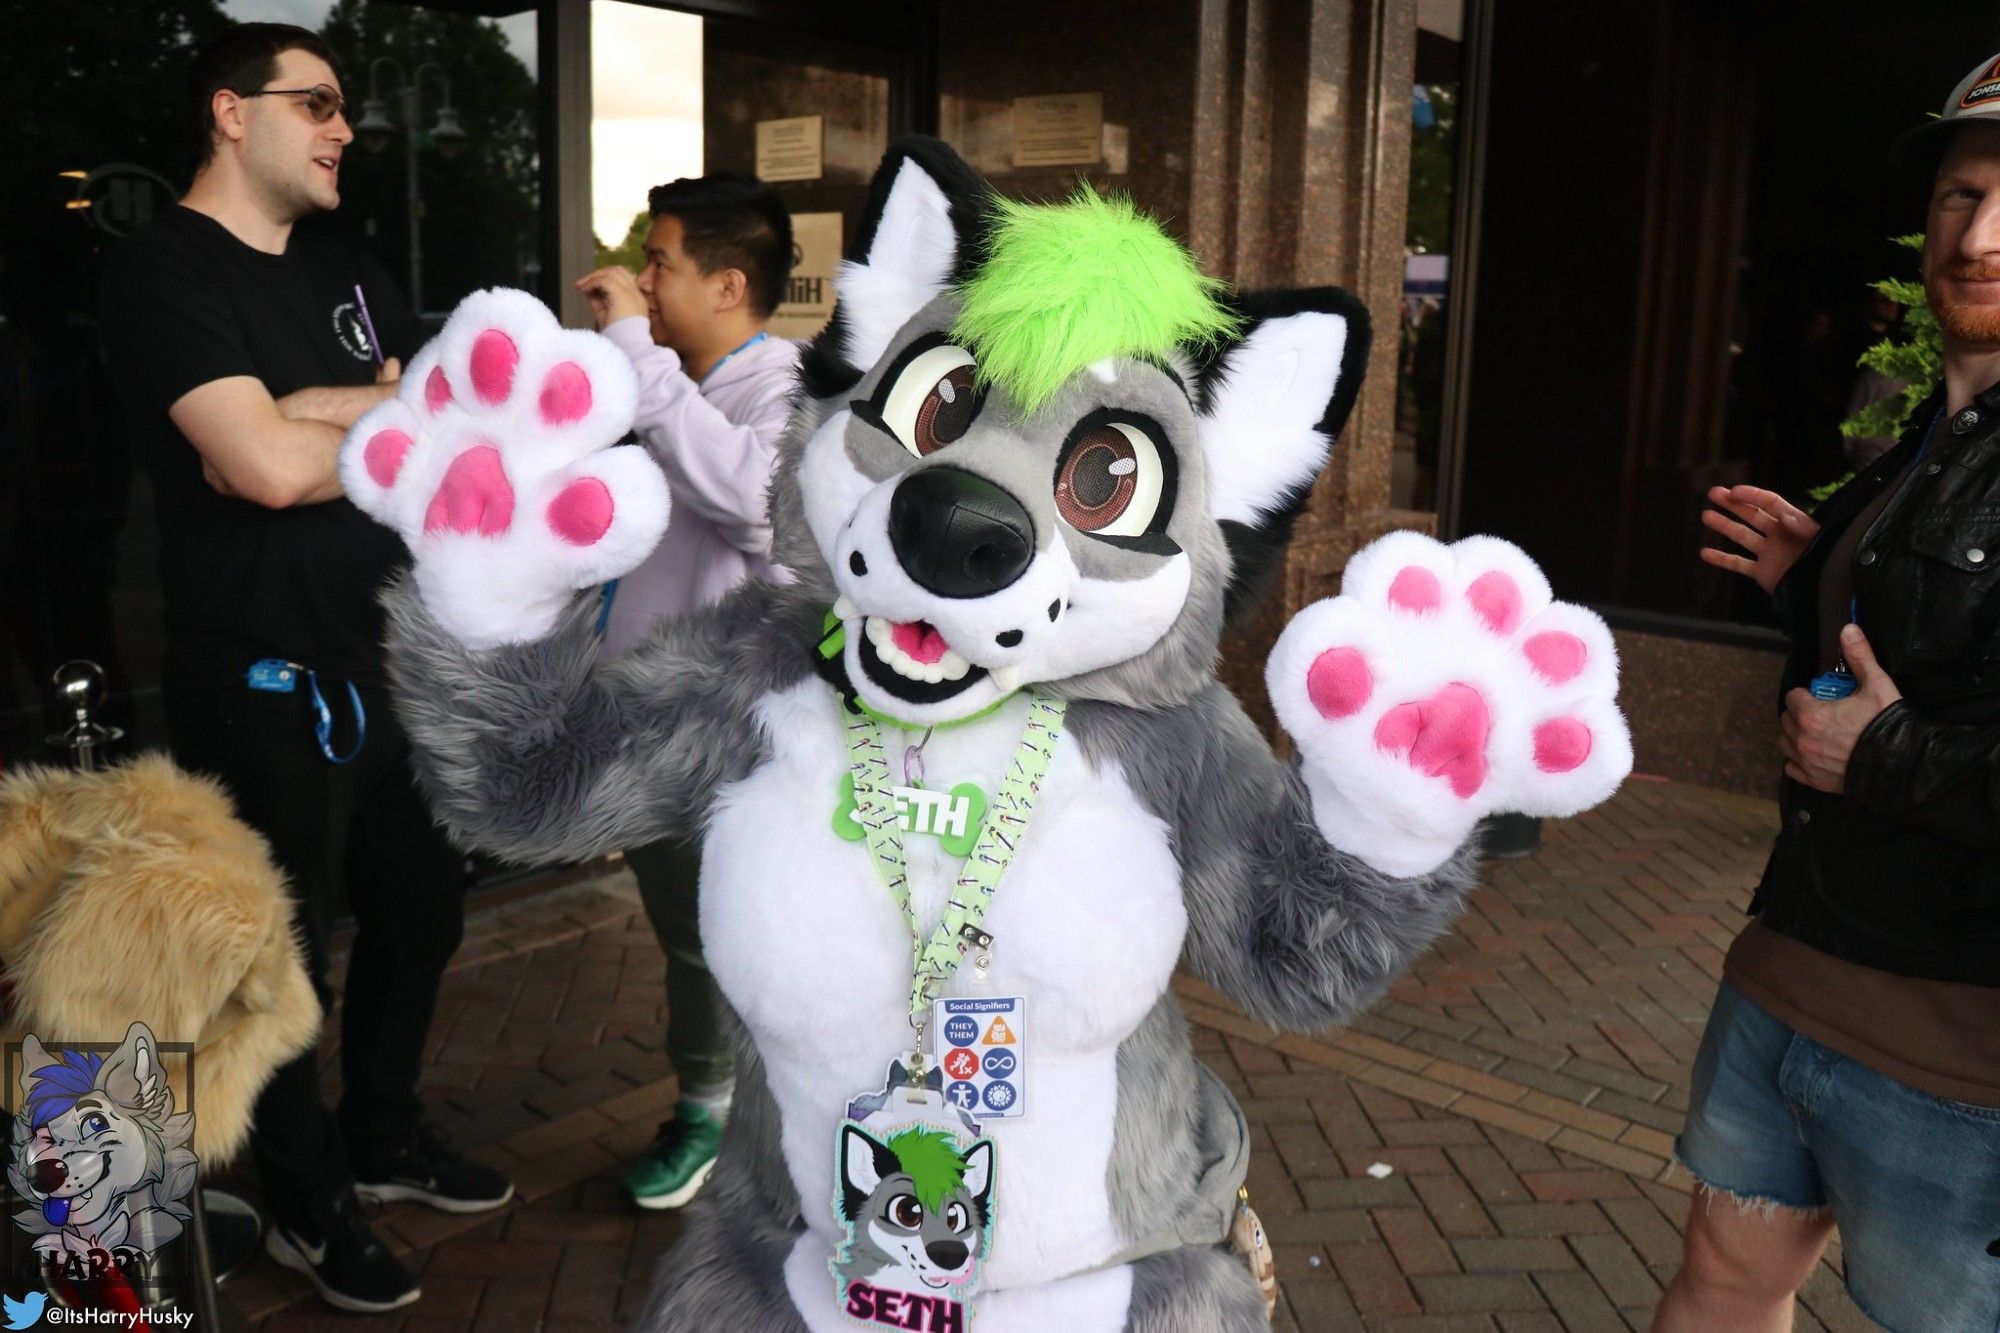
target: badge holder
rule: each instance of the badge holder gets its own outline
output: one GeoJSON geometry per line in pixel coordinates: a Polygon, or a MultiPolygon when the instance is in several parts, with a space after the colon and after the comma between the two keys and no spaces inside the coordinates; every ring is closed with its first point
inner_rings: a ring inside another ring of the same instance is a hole
{"type": "Polygon", "coordinates": [[[966,1331],[971,1326],[968,1309],[991,1238],[997,1150],[972,1119],[947,1104],[919,1050],[892,1064],[882,1092],[854,1099],[838,1128],[834,1210],[846,1233],[831,1262],[838,1306],[849,1319],[866,1326],[966,1331]]]}
{"type": "Polygon", "coordinates": [[[985,1119],[1019,1119],[1028,1114],[1027,1071],[1028,998],[1024,993],[998,994],[992,980],[993,935],[969,924],[960,931],[966,946],[965,964],[957,972],[961,994],[933,1001],[931,1031],[938,1034],[945,1100],[956,1110],[985,1119]]]}

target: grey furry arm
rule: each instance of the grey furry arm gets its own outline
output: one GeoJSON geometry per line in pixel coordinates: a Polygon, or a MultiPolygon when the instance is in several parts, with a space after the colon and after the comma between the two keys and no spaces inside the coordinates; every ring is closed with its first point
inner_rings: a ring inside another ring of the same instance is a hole
{"type": "Polygon", "coordinates": [[[1172,828],[1188,916],[1187,963],[1259,1021],[1274,1027],[1310,1031],[1345,1022],[1370,1003],[1454,920],[1477,876],[1476,844],[1468,842],[1431,874],[1397,880],[1328,844],[1314,822],[1310,799],[1295,767],[1281,763],[1227,690],[1216,683],[1180,709],[1148,714],[1107,706],[1073,707],[1072,715],[1094,756],[1119,763],[1142,800],[1172,828]]]}
{"type": "Polygon", "coordinates": [[[806,675],[816,613],[803,599],[763,584],[747,584],[715,607],[662,625],[646,642],[600,670],[595,667],[597,597],[581,597],[549,636],[532,643],[474,652],[457,642],[428,614],[407,575],[387,590],[389,672],[399,717],[410,736],[418,778],[436,816],[466,846],[517,861],[573,861],[699,829],[714,791],[749,772],[766,750],[753,710],[762,694],[806,675]]]}

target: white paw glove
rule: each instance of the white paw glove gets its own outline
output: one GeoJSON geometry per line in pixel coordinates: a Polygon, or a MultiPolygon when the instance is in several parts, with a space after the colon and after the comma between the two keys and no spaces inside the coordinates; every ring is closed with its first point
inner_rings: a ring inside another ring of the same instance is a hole
{"type": "Polygon", "coordinates": [[[1267,666],[1267,686],[1278,718],[1297,743],[1317,822],[1329,842],[1389,874],[1408,877],[1435,869],[1464,841],[1480,818],[1495,811],[1559,817],[1579,813],[1607,799],[1631,770],[1632,750],[1626,722],[1616,706],[1617,662],[1611,633],[1596,615],[1577,606],[1552,600],[1546,577],[1522,551],[1501,539],[1474,536],[1447,547],[1423,535],[1398,531],[1356,553],[1346,570],[1340,595],[1305,608],[1281,634],[1267,666]]]}
{"type": "Polygon", "coordinates": [[[416,586],[426,606],[449,633],[474,650],[533,640],[549,632],[577,592],[629,572],[655,547],[667,524],[670,500],[662,473],[643,448],[609,448],[632,426],[637,386],[628,358],[614,345],[593,333],[563,330],[548,309],[528,293],[497,289],[471,294],[456,309],[439,335],[412,360],[395,397],[364,414],[343,442],[338,470],[348,498],[367,514],[398,531],[414,556],[416,586]]]}

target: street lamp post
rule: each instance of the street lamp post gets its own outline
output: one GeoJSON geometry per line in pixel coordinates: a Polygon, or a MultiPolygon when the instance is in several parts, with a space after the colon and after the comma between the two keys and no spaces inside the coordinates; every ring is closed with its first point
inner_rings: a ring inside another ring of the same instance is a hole
{"type": "Polygon", "coordinates": [[[355,132],[369,150],[378,152],[387,146],[394,127],[387,115],[381,80],[384,65],[393,73],[393,92],[400,100],[406,139],[406,177],[409,235],[410,295],[412,306],[422,315],[421,201],[418,159],[420,139],[417,127],[422,80],[427,71],[435,73],[440,91],[437,121],[429,132],[430,141],[443,153],[454,153],[467,137],[451,99],[448,75],[440,65],[427,61],[418,65],[413,74],[406,74],[403,65],[392,56],[378,56],[370,65],[369,94],[355,132]]]}

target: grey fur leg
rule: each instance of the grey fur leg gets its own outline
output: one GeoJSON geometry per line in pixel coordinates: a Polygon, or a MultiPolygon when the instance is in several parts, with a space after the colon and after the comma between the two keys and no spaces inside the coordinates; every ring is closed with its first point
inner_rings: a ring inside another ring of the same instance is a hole
{"type": "Polygon", "coordinates": [[[711,1181],[687,1211],[687,1230],[658,1265],[648,1306],[637,1327],[657,1333],[700,1333],[723,1328],[776,1333],[805,1329],[787,1291],[782,1267],[803,1227],[795,1188],[783,1165],[778,1114],[757,1053],[738,1026],[736,1095],[711,1181]]]}
{"type": "Polygon", "coordinates": [[[1244,1259],[1227,1247],[1191,1247],[1152,1256],[1134,1264],[1132,1292],[1125,1327],[1126,1333],[1252,1333],[1270,1328],[1261,1292],[1244,1259]]]}
{"type": "Polygon", "coordinates": [[[708,1186],[688,1210],[688,1230],[662,1260],[655,1273],[652,1294],[637,1327],[650,1333],[709,1333],[722,1329],[775,1333],[805,1333],[806,1328],[787,1291],[783,1269],[801,1227],[778,1224],[745,1169],[719,1161],[708,1186]]]}
{"type": "Polygon", "coordinates": [[[1218,1239],[1227,1233],[1248,1155],[1242,1116],[1221,1084],[1197,1065],[1190,1046],[1186,1022],[1171,994],[1162,996],[1149,1015],[1118,1048],[1118,1097],[1108,1184],[1116,1218],[1125,1236],[1136,1243],[1168,1231],[1186,1245],[1218,1239]]]}

